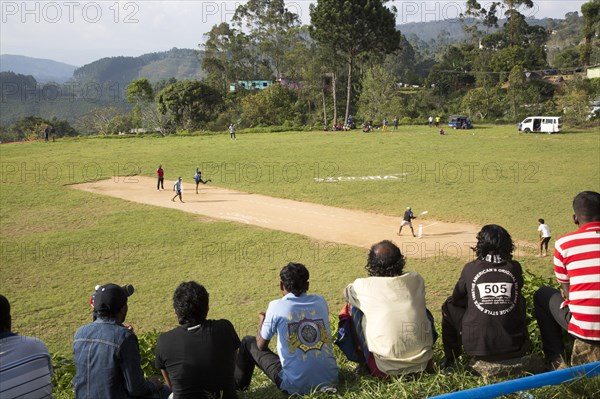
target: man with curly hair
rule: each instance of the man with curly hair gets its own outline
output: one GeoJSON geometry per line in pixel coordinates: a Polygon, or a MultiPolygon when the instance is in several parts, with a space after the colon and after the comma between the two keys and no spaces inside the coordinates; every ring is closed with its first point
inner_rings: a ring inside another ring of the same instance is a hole
{"type": "Polygon", "coordinates": [[[521,265],[511,257],[514,247],[510,234],[501,226],[492,224],[484,226],[478,234],[475,250],[477,259],[465,265],[452,294],[442,306],[442,336],[445,358],[444,366],[450,366],[463,351],[475,359],[492,362],[522,357],[530,349],[530,343],[526,320],[526,306],[522,291],[523,287],[523,273],[521,265]]]}
{"type": "Polygon", "coordinates": [[[276,385],[279,389],[290,395],[297,394],[302,395],[315,391],[331,392],[338,379],[338,367],[333,355],[328,306],[324,298],[318,295],[306,294],[309,287],[309,273],[304,265],[297,263],[290,263],[281,270],[279,287],[283,294],[283,298],[271,301],[266,312],[259,313],[259,323],[257,336],[246,336],[242,341],[236,363],[235,378],[238,388],[244,390],[249,387],[255,366],[259,367],[276,385]],[[277,355],[268,348],[270,340],[277,333],[277,355]]]}
{"type": "Polygon", "coordinates": [[[166,382],[173,390],[174,397],[178,399],[207,399],[217,397],[225,399],[237,399],[234,377],[235,359],[240,342],[232,324],[227,320],[207,320],[209,305],[209,294],[205,287],[194,281],[180,283],[173,296],[173,306],[179,323],[179,327],[160,335],[157,342],[156,368],[160,370],[166,382]]]}
{"type": "Polygon", "coordinates": [[[425,286],[423,278],[416,272],[403,272],[405,260],[399,248],[392,242],[386,240],[371,246],[366,267],[369,277],[357,279],[346,287],[343,293],[345,299],[351,306],[352,319],[355,326],[360,347],[358,359],[366,365],[371,375],[380,377],[418,372],[425,370],[433,355],[432,345],[437,337],[433,324],[433,315],[426,309],[425,296],[425,286]]]}

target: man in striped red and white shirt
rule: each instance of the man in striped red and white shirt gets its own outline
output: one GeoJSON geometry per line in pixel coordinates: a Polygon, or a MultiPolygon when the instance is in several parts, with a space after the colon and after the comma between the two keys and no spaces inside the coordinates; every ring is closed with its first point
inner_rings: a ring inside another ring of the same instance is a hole
{"type": "Polygon", "coordinates": [[[561,291],[548,287],[541,287],[534,296],[535,314],[540,329],[544,354],[552,370],[563,366],[564,345],[562,339],[562,330],[567,330],[569,334],[589,344],[600,346],[600,194],[596,192],[586,191],[578,194],[573,201],[573,220],[580,228],[576,231],[562,236],[555,242],[554,268],[556,277],[561,287],[561,291]]]}

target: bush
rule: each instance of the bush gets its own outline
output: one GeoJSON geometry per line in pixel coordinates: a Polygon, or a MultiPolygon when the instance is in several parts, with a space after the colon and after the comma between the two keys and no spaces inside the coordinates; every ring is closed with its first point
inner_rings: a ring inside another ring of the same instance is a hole
{"type": "Polygon", "coordinates": [[[24,138],[17,133],[5,132],[1,132],[0,135],[0,141],[1,143],[14,142],[20,141],[24,138]]]}

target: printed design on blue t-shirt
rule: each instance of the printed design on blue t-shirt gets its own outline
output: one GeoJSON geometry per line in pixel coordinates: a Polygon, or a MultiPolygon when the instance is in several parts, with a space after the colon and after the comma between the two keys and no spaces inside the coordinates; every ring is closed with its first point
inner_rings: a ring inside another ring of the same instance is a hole
{"type": "Polygon", "coordinates": [[[513,310],[517,302],[519,287],[516,278],[510,271],[504,269],[490,268],[481,271],[474,277],[471,287],[471,297],[476,307],[485,314],[494,316],[498,316],[506,314],[513,310]],[[494,273],[490,276],[485,276],[489,273],[494,273]]]}
{"type": "Polygon", "coordinates": [[[320,319],[313,320],[305,318],[297,322],[288,323],[287,341],[290,354],[294,353],[296,349],[299,349],[306,353],[311,350],[320,350],[325,345],[331,345],[331,339],[327,331],[324,321],[320,319]]]}

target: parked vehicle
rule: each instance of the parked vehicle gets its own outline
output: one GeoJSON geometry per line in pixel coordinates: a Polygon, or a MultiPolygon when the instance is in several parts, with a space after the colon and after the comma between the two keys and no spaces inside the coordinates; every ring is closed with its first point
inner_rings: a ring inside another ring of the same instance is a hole
{"type": "Polygon", "coordinates": [[[473,128],[472,122],[471,121],[467,116],[453,115],[452,115],[449,120],[448,125],[454,129],[469,129],[473,128]]]}
{"type": "Polygon", "coordinates": [[[519,124],[519,131],[526,133],[536,132],[552,134],[553,133],[559,133],[562,128],[562,121],[561,117],[551,116],[531,116],[533,117],[528,117],[519,124]]]}

